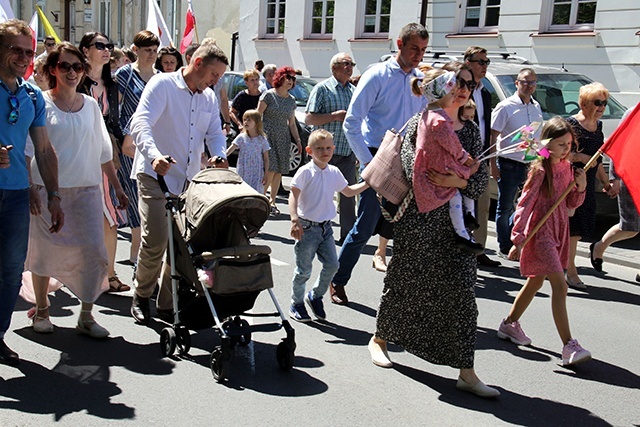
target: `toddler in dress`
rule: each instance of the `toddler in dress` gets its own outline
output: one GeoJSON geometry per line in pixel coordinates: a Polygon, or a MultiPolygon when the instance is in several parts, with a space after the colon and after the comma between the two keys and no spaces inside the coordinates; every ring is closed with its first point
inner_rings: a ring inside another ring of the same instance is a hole
{"type": "Polygon", "coordinates": [[[263,127],[261,114],[257,110],[254,109],[246,111],[243,115],[243,131],[238,135],[227,149],[226,153],[227,157],[237,149],[239,149],[237,168],[237,172],[247,184],[262,194],[266,181],[265,177],[269,166],[269,161],[268,152],[270,148],[263,127]]]}
{"type": "Polygon", "coordinates": [[[420,90],[429,103],[428,108],[424,111],[419,125],[416,144],[416,156],[414,170],[414,193],[418,207],[421,212],[429,212],[448,202],[451,220],[456,234],[456,245],[461,249],[478,254],[483,253],[483,247],[474,241],[466,228],[477,229],[478,224],[474,216],[474,200],[463,196],[457,188],[443,187],[432,184],[423,173],[416,174],[415,171],[432,170],[445,174],[452,171],[466,180],[478,167],[473,157],[463,149],[453,128],[452,121],[443,108],[451,106],[455,98],[457,82],[454,72],[437,69],[426,71],[420,90]]]}

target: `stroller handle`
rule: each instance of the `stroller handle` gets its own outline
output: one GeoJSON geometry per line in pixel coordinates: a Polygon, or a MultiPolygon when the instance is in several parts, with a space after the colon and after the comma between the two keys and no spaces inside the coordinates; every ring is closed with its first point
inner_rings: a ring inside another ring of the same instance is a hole
{"type": "MultiPolygon", "coordinates": [[[[165,195],[170,194],[168,187],[165,180],[164,176],[158,174],[157,176],[157,180],[161,189],[161,190],[165,195]]],[[[166,160],[171,163],[175,163],[174,162],[171,156],[166,156],[166,160]]]]}
{"type": "Polygon", "coordinates": [[[235,257],[247,256],[250,255],[265,254],[267,255],[271,253],[271,249],[269,246],[261,245],[245,245],[241,246],[237,246],[219,249],[208,252],[204,252],[200,255],[204,260],[208,261],[230,256],[235,257]]]}

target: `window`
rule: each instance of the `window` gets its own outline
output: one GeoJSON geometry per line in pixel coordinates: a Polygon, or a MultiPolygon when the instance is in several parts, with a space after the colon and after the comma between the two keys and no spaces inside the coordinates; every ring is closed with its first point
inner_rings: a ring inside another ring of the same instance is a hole
{"type": "Polygon", "coordinates": [[[553,0],[551,6],[551,16],[549,30],[554,31],[570,31],[575,30],[582,31],[586,30],[588,31],[593,30],[595,18],[597,0],[553,0]]]}
{"type": "MultiPolygon", "coordinates": [[[[37,35],[38,41],[44,41],[45,35],[46,37],[44,25],[41,19],[38,18],[38,22],[37,35]]],[[[40,7],[40,8],[45,14],[47,13],[46,8],[46,0],[37,0],[36,5],[40,7]]],[[[16,12],[14,8],[14,15],[15,13],[16,12]]]]}
{"type": "Polygon", "coordinates": [[[362,36],[369,37],[388,37],[390,22],[391,0],[362,0],[361,6],[364,13],[359,15],[363,15],[362,27],[362,36]]]}
{"type": "Polygon", "coordinates": [[[285,30],[285,6],[286,0],[264,0],[264,5],[267,7],[264,15],[266,19],[265,25],[263,33],[266,37],[283,37],[285,30]]]}
{"type": "Polygon", "coordinates": [[[494,30],[498,26],[500,13],[500,0],[467,0],[463,10],[463,31],[469,31],[473,32],[489,30],[494,30]]]}
{"type": "Polygon", "coordinates": [[[334,15],[334,11],[335,1],[331,0],[312,0],[310,9],[311,13],[310,20],[310,29],[309,34],[311,38],[331,38],[333,33],[334,15]]]}

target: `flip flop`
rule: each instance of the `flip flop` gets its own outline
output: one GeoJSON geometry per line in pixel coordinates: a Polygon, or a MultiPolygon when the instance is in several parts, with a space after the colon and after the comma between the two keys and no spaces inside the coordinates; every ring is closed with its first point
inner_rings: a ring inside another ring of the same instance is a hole
{"type": "Polygon", "coordinates": [[[602,272],[603,259],[601,258],[594,258],[593,255],[596,242],[592,242],[589,248],[590,250],[590,261],[593,268],[598,272],[602,272]]]}

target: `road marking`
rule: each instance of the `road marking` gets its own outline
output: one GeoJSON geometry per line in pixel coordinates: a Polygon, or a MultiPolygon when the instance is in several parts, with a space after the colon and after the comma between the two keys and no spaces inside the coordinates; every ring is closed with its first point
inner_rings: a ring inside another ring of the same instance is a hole
{"type": "Polygon", "coordinates": [[[283,266],[287,266],[291,265],[283,261],[278,260],[272,257],[270,258],[271,264],[272,264],[276,266],[282,267],[283,266]]]}

